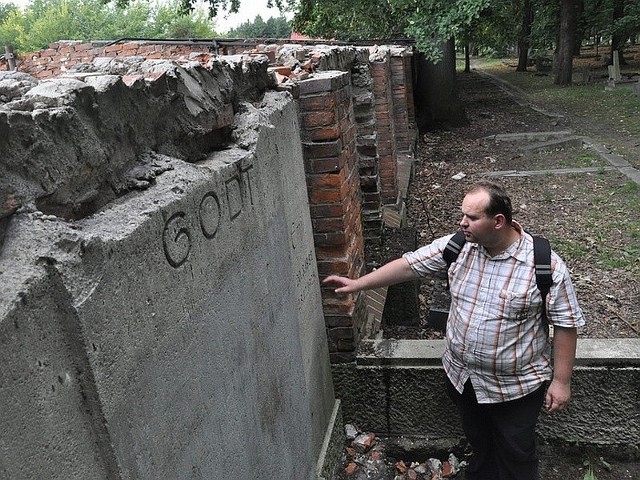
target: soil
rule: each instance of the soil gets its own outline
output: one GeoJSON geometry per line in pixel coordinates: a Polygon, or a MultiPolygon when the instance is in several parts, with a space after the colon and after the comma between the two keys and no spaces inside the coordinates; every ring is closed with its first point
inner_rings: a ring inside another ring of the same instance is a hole
{"type": "MultiPolygon", "coordinates": [[[[407,223],[416,230],[419,246],[458,229],[460,203],[467,188],[475,181],[498,171],[546,170],[546,174],[530,176],[506,176],[490,177],[504,184],[512,196],[515,218],[530,232],[546,236],[568,265],[587,324],[579,333],[584,338],[627,338],[640,336],[640,251],[636,249],[638,244],[637,203],[625,204],[625,195],[639,195],[638,190],[628,187],[631,181],[592,151],[582,147],[551,150],[539,153],[522,152],[523,142],[497,141],[489,137],[508,133],[579,131],[584,135],[587,122],[581,117],[577,123],[570,112],[554,113],[553,106],[535,109],[517,104],[513,96],[486,75],[474,71],[458,75],[459,96],[466,107],[469,125],[453,129],[428,132],[419,141],[414,176],[407,194],[407,223]],[[594,167],[592,173],[558,174],[553,170],[568,167],[594,167]],[[626,257],[623,267],[615,266],[613,259],[626,257]],[[457,173],[465,176],[457,181],[453,178],[457,173]]],[[[431,304],[439,302],[433,293],[434,281],[423,281],[420,288],[420,326],[385,326],[385,337],[408,338],[441,338],[442,331],[428,327],[428,314],[431,304]]],[[[626,142],[628,138],[614,139],[616,132],[612,129],[606,132],[609,138],[626,142]]],[[[600,137],[603,133],[598,125],[591,125],[600,137]]]]}

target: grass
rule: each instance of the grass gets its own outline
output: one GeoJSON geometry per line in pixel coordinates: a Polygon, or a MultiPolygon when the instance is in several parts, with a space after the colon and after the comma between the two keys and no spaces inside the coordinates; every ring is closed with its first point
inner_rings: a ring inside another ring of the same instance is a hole
{"type": "MultiPolygon", "coordinates": [[[[507,81],[523,90],[532,97],[534,103],[562,112],[567,112],[576,117],[587,120],[581,123],[591,131],[584,132],[598,139],[598,132],[614,132],[622,138],[637,145],[637,140],[640,135],[640,96],[635,95],[631,87],[625,88],[618,88],[608,91],[604,89],[608,76],[607,70],[602,61],[585,55],[586,58],[575,57],[574,62],[574,85],[570,88],[553,85],[553,74],[537,74],[532,67],[529,72],[516,72],[514,67],[518,64],[516,59],[473,59],[478,68],[487,71],[507,81]],[[596,83],[578,84],[582,77],[580,71],[585,68],[589,68],[596,83]]],[[[634,57],[632,64],[622,69],[623,75],[640,74],[640,47],[638,52],[630,52],[629,58],[634,57]]],[[[614,147],[624,156],[628,147],[622,142],[614,147]]],[[[629,162],[636,162],[636,168],[640,168],[640,160],[629,154],[629,162]]]]}
{"type": "MultiPolygon", "coordinates": [[[[591,198],[590,207],[581,213],[581,218],[575,220],[581,223],[587,233],[579,242],[574,239],[557,239],[558,251],[562,252],[571,258],[585,258],[591,255],[596,263],[606,269],[622,269],[634,272],[640,272],[640,218],[637,214],[640,210],[640,188],[635,182],[629,182],[619,185],[608,185],[600,190],[591,198]],[[612,242],[612,237],[619,240],[612,242]]],[[[582,195],[593,194],[593,191],[582,190],[582,195]]]]}
{"type": "Polygon", "coordinates": [[[604,172],[604,167],[608,165],[598,154],[591,150],[585,149],[580,150],[573,149],[567,150],[549,150],[536,153],[533,157],[533,163],[539,163],[544,166],[541,168],[546,168],[549,161],[553,161],[553,168],[575,168],[602,167],[602,172],[604,172]]]}

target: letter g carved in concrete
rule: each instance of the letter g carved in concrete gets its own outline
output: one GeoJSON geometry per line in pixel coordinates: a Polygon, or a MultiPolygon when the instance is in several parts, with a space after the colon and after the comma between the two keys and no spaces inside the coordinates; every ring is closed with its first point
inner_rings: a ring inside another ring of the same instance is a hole
{"type": "Polygon", "coordinates": [[[163,233],[163,246],[166,257],[170,265],[176,268],[184,264],[188,257],[191,249],[191,235],[186,221],[184,212],[177,212],[166,221],[163,233]]]}

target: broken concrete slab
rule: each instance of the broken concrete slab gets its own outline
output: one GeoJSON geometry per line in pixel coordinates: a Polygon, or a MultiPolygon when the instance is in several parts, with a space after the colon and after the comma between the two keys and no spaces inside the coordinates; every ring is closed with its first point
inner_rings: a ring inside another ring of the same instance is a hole
{"type": "MultiPolygon", "coordinates": [[[[208,69],[198,66],[186,69],[168,61],[156,62],[146,61],[128,64],[139,69],[145,80],[141,87],[130,88],[106,67],[105,75],[84,77],[87,83],[75,78],[61,78],[37,84],[17,100],[0,105],[0,125],[11,134],[0,137],[0,146],[4,160],[0,166],[0,193],[14,195],[19,205],[36,205],[40,210],[66,218],[79,218],[99,208],[127,190],[126,172],[145,161],[143,155],[150,151],[189,161],[200,160],[206,152],[222,147],[230,141],[228,136],[238,102],[244,100],[257,101],[272,80],[262,63],[247,67],[227,61],[214,64],[208,69]]],[[[18,89],[25,78],[10,76],[18,89]]]]}
{"type": "Polygon", "coordinates": [[[510,142],[531,141],[544,141],[572,136],[574,135],[573,130],[564,130],[560,131],[530,132],[499,134],[483,137],[483,140],[506,141],[510,142]]]}
{"type": "Polygon", "coordinates": [[[616,170],[616,167],[581,167],[579,168],[545,169],[537,170],[519,171],[515,170],[503,171],[496,171],[484,172],[478,175],[490,177],[522,177],[546,175],[556,175],[579,174],[587,174],[600,173],[602,172],[616,170]]]}
{"type": "Polygon", "coordinates": [[[572,136],[567,136],[567,137],[550,140],[529,145],[525,145],[518,147],[518,152],[531,153],[561,149],[580,148],[583,146],[583,142],[582,137],[572,136]]]}

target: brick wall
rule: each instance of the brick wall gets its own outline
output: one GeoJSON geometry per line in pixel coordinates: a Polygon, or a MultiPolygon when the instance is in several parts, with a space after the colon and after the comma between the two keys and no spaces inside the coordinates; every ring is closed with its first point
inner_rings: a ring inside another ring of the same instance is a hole
{"type": "Polygon", "coordinates": [[[379,160],[379,170],[381,190],[382,204],[395,204],[398,196],[397,162],[396,151],[397,151],[394,114],[391,74],[391,59],[390,52],[385,49],[381,49],[372,56],[370,63],[374,85],[373,89],[375,102],[375,106],[377,141],[379,160]]]}
{"type": "Polygon", "coordinates": [[[412,53],[410,49],[404,48],[393,48],[391,51],[391,77],[393,101],[394,126],[395,126],[397,148],[399,152],[413,152],[415,149],[415,133],[411,126],[415,121],[415,115],[413,97],[412,66],[412,53]]]}
{"type": "MultiPolygon", "coordinates": [[[[373,89],[373,81],[369,63],[356,63],[351,67],[354,110],[357,134],[357,147],[360,178],[360,186],[362,194],[362,209],[364,233],[366,242],[371,245],[379,245],[382,237],[382,211],[381,190],[379,172],[379,159],[376,127],[375,104],[373,89]]],[[[367,270],[372,269],[369,265],[367,270]]]]}
{"type": "MultiPolygon", "coordinates": [[[[331,274],[338,274],[356,278],[364,274],[364,240],[362,223],[360,181],[356,143],[356,129],[349,72],[320,72],[313,78],[299,82],[299,108],[305,167],[310,208],[319,274],[323,278],[331,274]]],[[[355,348],[366,327],[367,313],[363,291],[355,295],[336,295],[330,287],[323,290],[323,305],[329,342],[329,351],[332,362],[352,361],[355,356],[355,348]]]]}
{"type": "Polygon", "coordinates": [[[97,57],[142,57],[146,59],[193,59],[205,64],[217,52],[223,54],[239,52],[254,55],[262,54],[268,56],[271,62],[275,62],[276,56],[275,49],[262,45],[241,47],[226,47],[218,48],[218,43],[211,41],[187,41],[183,42],[159,41],[133,41],[117,43],[110,45],[103,42],[60,41],[50,45],[48,49],[26,55],[19,59],[18,70],[40,79],[45,79],[57,76],[70,70],[76,65],[84,63],[90,63],[97,57]]]}

